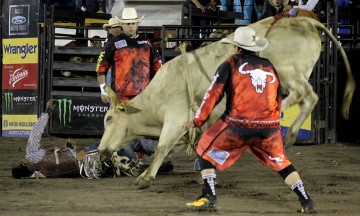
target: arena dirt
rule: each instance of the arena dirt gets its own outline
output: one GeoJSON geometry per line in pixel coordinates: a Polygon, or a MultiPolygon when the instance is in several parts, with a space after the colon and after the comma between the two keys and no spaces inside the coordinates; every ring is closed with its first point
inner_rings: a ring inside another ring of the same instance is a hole
{"type": "MultiPolygon", "coordinates": [[[[217,176],[217,195],[219,200],[220,210],[214,213],[200,213],[188,211],[185,207],[185,203],[194,200],[200,193],[202,186],[198,184],[199,180],[199,173],[192,170],[195,155],[187,156],[185,150],[178,153],[172,159],[175,168],[173,172],[168,174],[157,175],[154,185],[148,189],[138,190],[134,184],[135,178],[129,177],[94,179],[26,179],[16,180],[11,177],[11,168],[16,162],[24,157],[25,151],[26,139],[3,138],[0,144],[2,148],[0,152],[0,215],[53,216],[67,215],[74,216],[105,215],[148,215],[152,216],[175,215],[256,215],[300,215],[297,211],[300,207],[296,196],[283,182],[280,176],[258,163],[249,150],[235,166],[225,172],[219,172],[217,176]]],[[[294,165],[299,171],[310,195],[316,203],[318,208],[318,215],[330,216],[335,215],[360,215],[360,145],[340,144],[325,144],[321,145],[314,145],[294,146],[288,149],[287,153],[294,165]]],[[[65,142],[66,139],[57,137],[47,137],[42,140],[43,145],[65,142]]],[[[97,139],[76,139],[78,146],[82,147],[94,143],[97,139]]]]}

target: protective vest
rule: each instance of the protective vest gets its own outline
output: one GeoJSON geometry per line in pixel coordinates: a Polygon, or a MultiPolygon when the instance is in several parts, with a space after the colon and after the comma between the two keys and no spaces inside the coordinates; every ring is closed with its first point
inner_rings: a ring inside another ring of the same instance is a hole
{"type": "Polygon", "coordinates": [[[76,162],[72,158],[68,150],[67,144],[56,145],[46,148],[46,154],[43,159],[39,162],[34,164],[29,164],[28,167],[31,171],[39,171],[47,177],[52,178],[52,177],[56,178],[61,177],[79,177],[79,168],[76,162]]]}

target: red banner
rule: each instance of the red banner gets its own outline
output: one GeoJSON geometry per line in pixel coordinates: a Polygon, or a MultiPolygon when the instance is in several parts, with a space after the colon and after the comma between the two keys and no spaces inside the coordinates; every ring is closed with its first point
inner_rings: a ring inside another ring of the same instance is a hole
{"type": "Polygon", "coordinates": [[[19,89],[38,89],[38,83],[37,85],[38,75],[38,64],[5,64],[3,65],[2,74],[2,90],[19,89]]]}

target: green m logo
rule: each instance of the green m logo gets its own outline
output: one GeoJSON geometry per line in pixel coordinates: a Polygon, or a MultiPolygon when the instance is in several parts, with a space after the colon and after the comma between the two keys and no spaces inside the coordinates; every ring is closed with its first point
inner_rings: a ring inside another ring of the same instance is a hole
{"type": "Polygon", "coordinates": [[[11,92],[6,92],[8,93],[4,93],[5,103],[5,110],[8,112],[13,111],[13,100],[14,102],[13,97],[13,93],[11,92]]]}
{"type": "Polygon", "coordinates": [[[63,126],[67,126],[65,125],[70,124],[71,120],[72,102],[72,101],[73,100],[64,98],[65,99],[57,99],[58,103],[59,112],[59,116],[60,124],[62,124],[63,126]]]}

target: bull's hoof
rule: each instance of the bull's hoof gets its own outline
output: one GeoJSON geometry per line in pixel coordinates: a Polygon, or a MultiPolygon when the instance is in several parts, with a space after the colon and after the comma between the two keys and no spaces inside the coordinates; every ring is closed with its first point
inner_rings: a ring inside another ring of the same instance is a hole
{"type": "Polygon", "coordinates": [[[136,179],[135,183],[138,187],[140,189],[146,188],[150,187],[153,183],[154,179],[153,177],[148,177],[141,175],[136,179]]]}

